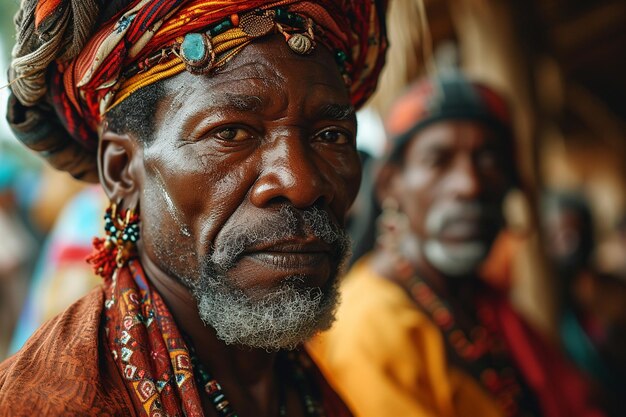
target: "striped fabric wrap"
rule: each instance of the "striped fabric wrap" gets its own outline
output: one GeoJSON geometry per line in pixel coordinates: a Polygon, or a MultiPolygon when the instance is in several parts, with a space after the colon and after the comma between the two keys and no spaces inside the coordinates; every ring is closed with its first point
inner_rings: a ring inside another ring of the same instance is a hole
{"type": "MultiPolygon", "coordinates": [[[[138,89],[185,71],[186,67],[178,53],[165,54],[153,65],[141,67],[161,51],[170,50],[188,33],[199,33],[230,17],[232,21],[250,12],[280,8],[312,21],[315,27],[315,41],[344,56],[343,71],[346,76],[353,105],[357,108],[367,100],[375,88],[384,60],[387,44],[384,20],[387,0],[273,0],[112,0],[23,0],[16,18],[18,35],[9,72],[11,87],[7,117],[15,134],[25,145],[38,152],[55,167],[87,181],[98,181],[95,155],[98,143],[97,129],[107,111],[138,89]],[[140,66],[141,70],[129,75],[128,69],[140,66]]],[[[221,36],[225,42],[213,48],[220,49],[223,64],[255,38],[241,33],[241,29],[234,28],[221,36]]]]}

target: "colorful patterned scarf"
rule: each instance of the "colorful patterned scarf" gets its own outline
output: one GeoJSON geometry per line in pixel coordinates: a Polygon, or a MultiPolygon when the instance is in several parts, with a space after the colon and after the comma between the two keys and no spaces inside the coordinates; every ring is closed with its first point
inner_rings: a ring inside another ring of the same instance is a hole
{"type": "MultiPolygon", "coordinates": [[[[191,358],[185,341],[165,303],[146,277],[139,262],[135,260],[129,262],[127,266],[118,269],[112,280],[105,283],[106,292],[105,309],[105,327],[109,348],[125,382],[139,415],[154,417],[176,416],[199,417],[203,416],[199,393],[194,377],[191,358]]],[[[350,417],[349,411],[323,381],[317,371],[301,351],[300,355],[302,368],[309,383],[319,389],[320,401],[327,417],[350,417]]]]}
{"type": "Polygon", "coordinates": [[[55,166],[85,179],[93,179],[94,157],[98,140],[96,131],[105,113],[119,98],[120,89],[122,99],[137,89],[184,71],[179,53],[158,54],[177,44],[188,33],[204,32],[213,25],[231,22],[234,31],[222,43],[220,54],[226,61],[253,39],[244,37],[236,27],[243,16],[252,12],[279,8],[312,21],[315,26],[315,39],[329,48],[341,62],[348,80],[352,103],[358,108],[374,90],[382,66],[387,45],[384,23],[384,16],[387,0],[318,0],[312,1],[290,0],[133,0],[118,0],[123,6],[104,23],[96,23],[102,6],[92,0],[38,0],[24,2],[17,16],[18,36],[9,76],[13,95],[9,103],[8,118],[15,133],[27,146],[41,153],[55,166]],[[139,74],[127,75],[129,68],[139,68],[139,74]],[[134,75],[133,87],[126,88],[134,75]],[[71,143],[68,133],[77,142],[71,143]]]}
{"type": "Polygon", "coordinates": [[[203,416],[199,395],[195,384],[190,357],[184,341],[165,303],[146,278],[141,267],[137,261],[131,261],[127,267],[118,269],[111,284],[107,286],[105,306],[106,310],[106,332],[110,349],[128,387],[136,409],[142,410],[139,415],[156,416],[203,416]]]}

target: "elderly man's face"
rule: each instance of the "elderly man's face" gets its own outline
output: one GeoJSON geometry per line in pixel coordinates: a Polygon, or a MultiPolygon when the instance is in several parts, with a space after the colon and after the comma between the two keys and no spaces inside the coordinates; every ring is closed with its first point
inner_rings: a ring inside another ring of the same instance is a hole
{"type": "Polygon", "coordinates": [[[197,297],[202,318],[214,327],[223,340],[267,348],[276,348],[293,345],[310,335],[284,335],[286,331],[313,332],[316,327],[329,327],[334,305],[334,282],[348,246],[342,226],[345,214],[356,194],[360,179],[360,165],[355,146],[356,122],[345,85],[330,53],[320,44],[310,56],[300,56],[291,51],[282,37],[277,36],[250,44],[215,75],[201,76],[184,73],[165,82],[167,94],[158,107],[155,139],[143,150],[144,178],[140,200],[142,224],[141,251],[160,268],[188,285],[197,297]]]}
{"type": "Polygon", "coordinates": [[[392,178],[394,194],[402,210],[408,217],[416,245],[408,245],[418,249],[422,256],[434,267],[449,276],[461,276],[471,274],[486,255],[498,231],[502,227],[501,204],[510,183],[503,165],[512,161],[505,161],[502,149],[503,140],[480,123],[467,121],[446,121],[433,124],[419,132],[406,147],[403,162],[392,178]]]}

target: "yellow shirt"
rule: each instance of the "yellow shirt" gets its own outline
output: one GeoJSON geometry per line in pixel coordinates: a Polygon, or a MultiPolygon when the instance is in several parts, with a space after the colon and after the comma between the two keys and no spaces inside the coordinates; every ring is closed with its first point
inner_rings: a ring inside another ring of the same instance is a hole
{"type": "Polygon", "coordinates": [[[352,409],[356,417],[501,417],[503,414],[493,398],[469,375],[449,365],[446,355],[443,336],[437,326],[423,313],[419,310],[401,287],[377,275],[369,266],[366,259],[356,264],[346,278],[342,286],[342,300],[337,315],[337,320],[331,329],[312,340],[308,346],[309,351],[330,382],[352,409]]]}

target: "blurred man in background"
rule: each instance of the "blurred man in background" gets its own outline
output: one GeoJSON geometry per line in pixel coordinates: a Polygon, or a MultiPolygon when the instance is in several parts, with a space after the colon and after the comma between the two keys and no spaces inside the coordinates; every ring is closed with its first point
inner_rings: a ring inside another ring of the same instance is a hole
{"type": "Polygon", "coordinates": [[[480,268],[504,224],[502,205],[506,192],[517,184],[513,137],[506,103],[496,92],[457,73],[449,73],[412,85],[393,107],[386,122],[391,142],[386,162],[379,175],[377,193],[383,209],[380,219],[379,245],[371,254],[353,267],[342,287],[344,299],[338,311],[336,325],[310,344],[313,355],[359,416],[516,416],[539,415],[550,417],[596,416],[603,415],[589,403],[584,381],[570,366],[521,320],[508,303],[507,294],[490,287],[481,278],[480,268]]]}

